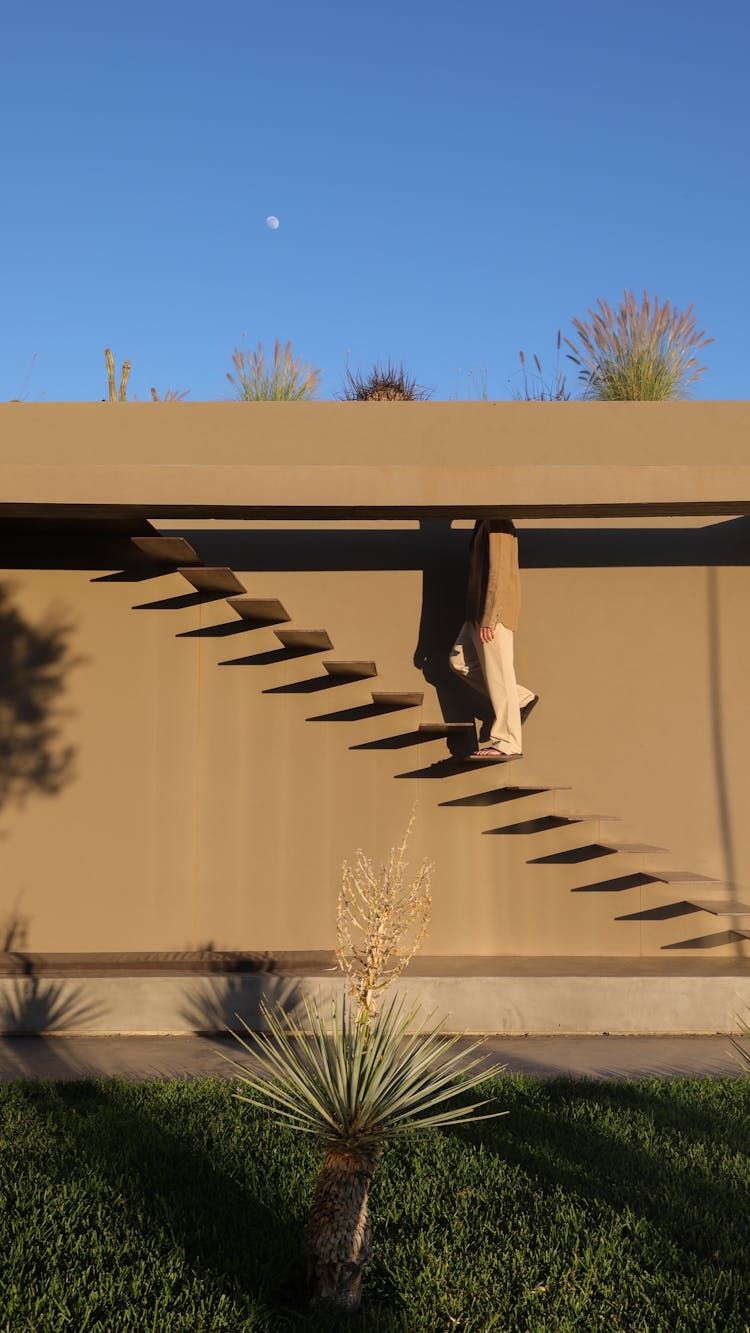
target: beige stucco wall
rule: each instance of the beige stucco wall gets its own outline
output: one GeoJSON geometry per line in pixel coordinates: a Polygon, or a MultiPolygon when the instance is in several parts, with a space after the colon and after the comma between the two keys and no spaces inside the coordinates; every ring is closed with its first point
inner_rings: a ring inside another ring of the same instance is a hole
{"type": "Polygon", "coordinates": [[[1,574],[10,606],[32,624],[44,626],[52,612],[68,621],[74,665],[66,673],[58,740],[76,751],[70,777],[55,796],[31,790],[22,809],[9,800],[1,807],[2,910],[26,921],[25,947],[37,950],[325,949],[332,947],[340,864],[362,846],[378,857],[394,842],[418,800],[413,856],[435,860],[433,925],[426,949],[435,954],[659,955],[665,945],[709,948],[711,957],[744,956],[748,946],[724,936],[728,923],[679,908],[680,890],[655,883],[624,888],[616,883],[640,864],[617,855],[570,863],[529,864],[529,860],[586,844],[611,829],[576,825],[521,835],[484,833],[559,808],[619,815],[617,835],[670,848],[665,864],[750,884],[750,830],[747,817],[750,716],[745,706],[750,572],[743,559],[744,528],[719,544],[701,528],[633,564],[638,538],[626,538],[625,564],[612,564],[612,536],[579,541],[560,523],[521,527],[524,613],[517,641],[518,675],[543,697],[527,728],[526,758],[511,769],[467,771],[433,779],[427,770],[449,753],[443,739],[395,748],[351,748],[413,731],[418,721],[440,718],[441,701],[414,663],[426,584],[416,544],[425,539],[427,591],[433,600],[447,581],[441,634],[450,633],[460,575],[451,574],[468,533],[421,529],[415,524],[311,525],[304,547],[309,568],[257,568],[264,530],[284,549],[277,524],[161,524],[161,531],[186,531],[211,564],[227,549],[248,591],[282,598],[296,628],[327,628],[335,646],[331,653],[289,660],[251,661],[279,647],[271,628],[202,634],[236,619],[222,600],[191,604],[189,586],[174,572],[136,582],[104,579],[117,565],[68,568],[65,554],[1,574]],[[321,675],[321,657],[376,659],[379,678],[309,693],[268,691],[321,675]],[[367,703],[371,689],[424,689],[422,709],[349,720],[310,720],[367,703]],[[439,804],[515,781],[573,788],[482,807],[446,807],[439,804]],[[407,527],[409,559],[382,554],[397,527],[407,527]],[[618,920],[629,914],[662,907],[662,919],[618,920]]]}

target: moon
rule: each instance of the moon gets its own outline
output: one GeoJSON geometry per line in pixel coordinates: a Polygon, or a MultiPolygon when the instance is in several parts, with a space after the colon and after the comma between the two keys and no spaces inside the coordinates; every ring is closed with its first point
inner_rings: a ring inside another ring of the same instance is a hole
{"type": "Polygon", "coordinates": [[[277,230],[280,225],[278,217],[274,215],[268,215],[265,220],[267,227],[273,231],[277,230]]]}

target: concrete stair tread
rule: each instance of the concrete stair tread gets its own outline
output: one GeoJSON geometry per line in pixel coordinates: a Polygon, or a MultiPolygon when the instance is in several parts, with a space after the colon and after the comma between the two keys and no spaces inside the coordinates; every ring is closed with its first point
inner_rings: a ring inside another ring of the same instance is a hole
{"type": "Polygon", "coordinates": [[[185,538],[174,536],[131,537],[131,542],[143,553],[158,562],[178,566],[202,565],[201,559],[190,543],[185,538]]]}
{"type": "Polygon", "coordinates": [[[253,596],[248,594],[243,594],[227,598],[228,603],[232,608],[243,620],[250,621],[276,622],[278,623],[290,621],[291,617],[285,607],[278,598],[253,596]]]}
{"type": "Polygon", "coordinates": [[[724,882],[713,877],[686,870],[674,870],[643,866],[639,868],[641,873],[655,880],[669,884],[719,885],[724,882]]]}
{"type": "Polygon", "coordinates": [[[691,895],[686,901],[691,905],[716,916],[748,916],[750,925],[750,903],[739,900],[723,898],[701,897],[691,895]]]}
{"type": "Polygon", "coordinates": [[[311,630],[284,630],[274,631],[275,635],[279,639],[283,646],[292,649],[300,649],[312,651],[324,651],[332,649],[334,646],[326,630],[322,629],[315,629],[311,630]]]}
{"type": "Polygon", "coordinates": [[[330,676],[337,679],[355,680],[376,677],[378,673],[375,661],[365,660],[326,660],[321,663],[330,676]]]}
{"type": "Polygon", "coordinates": [[[232,570],[227,567],[209,567],[205,566],[191,567],[180,566],[177,571],[198,591],[235,594],[246,592],[245,587],[232,570]]]}
{"type": "Polygon", "coordinates": [[[563,818],[571,822],[585,822],[594,821],[619,822],[619,816],[608,814],[573,811],[559,811],[558,814],[563,818]]]}
{"type": "Polygon", "coordinates": [[[609,840],[600,844],[600,845],[613,852],[625,854],[653,854],[665,852],[668,849],[646,843],[632,842],[622,842],[609,840]]]}

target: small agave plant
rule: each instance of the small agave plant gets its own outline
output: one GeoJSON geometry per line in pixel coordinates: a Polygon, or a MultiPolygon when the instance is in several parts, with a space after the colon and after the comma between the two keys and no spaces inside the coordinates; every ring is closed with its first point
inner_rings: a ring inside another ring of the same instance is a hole
{"type": "Polygon", "coordinates": [[[333,1001],[323,1014],[319,1003],[305,998],[300,1018],[280,1007],[262,1009],[268,1031],[256,1034],[244,1022],[245,1036],[234,1034],[254,1062],[253,1070],[233,1060],[242,1089],[237,1098],[268,1110],[286,1125],[315,1137],[323,1155],[307,1226],[308,1268],[312,1302],[354,1314],[361,1306],[363,1273],[373,1251],[368,1197],[372,1178],[386,1145],[411,1133],[504,1114],[501,1110],[479,1113],[488,1100],[450,1106],[446,1104],[501,1072],[500,1067],[487,1069],[476,1042],[457,1052],[458,1036],[447,1035],[396,997],[381,1009],[382,990],[400,973],[423,937],[429,906],[429,865],[424,862],[414,881],[407,881],[404,853],[414,816],[403,838],[378,873],[361,851],[353,870],[345,865],[339,907],[339,960],[345,947],[352,1000],[333,1001]],[[358,946],[352,937],[357,930],[363,932],[358,946]],[[399,942],[409,936],[405,949],[399,942]]]}

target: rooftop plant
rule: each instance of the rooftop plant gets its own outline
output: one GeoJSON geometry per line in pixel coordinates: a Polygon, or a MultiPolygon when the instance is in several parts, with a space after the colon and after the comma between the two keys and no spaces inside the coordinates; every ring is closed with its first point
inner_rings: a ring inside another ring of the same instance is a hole
{"type": "Polygon", "coordinates": [[[320,371],[293,358],[291,344],[288,340],[282,352],[281,342],[277,339],[274,345],[273,363],[269,365],[265,359],[262,342],[258,342],[256,351],[235,347],[232,358],[236,373],[227,372],[227,378],[233,387],[235,398],[240,401],[299,401],[313,398],[319,385],[320,371]]]}
{"type": "Polygon", "coordinates": [[[115,362],[111,349],[107,348],[104,352],[108,383],[108,402],[126,401],[127,385],[131,368],[130,360],[126,360],[122,363],[119,387],[117,388],[115,362]]]}
{"type": "Polygon", "coordinates": [[[416,380],[407,373],[402,363],[394,364],[389,357],[385,364],[375,363],[373,367],[367,374],[354,373],[347,365],[341,398],[346,401],[423,401],[430,397],[431,391],[417,384],[416,380]]]}
{"type": "Polygon", "coordinates": [[[566,375],[560,368],[561,331],[558,331],[556,342],[557,355],[554,372],[550,380],[545,378],[540,359],[535,352],[532,357],[533,369],[528,365],[524,350],[519,351],[519,359],[521,367],[522,385],[514,390],[513,397],[514,401],[567,401],[572,396],[567,386],[566,375]]]}
{"type": "Polygon", "coordinates": [[[579,367],[579,379],[584,383],[584,398],[604,401],[625,400],[663,400],[685,398],[690,385],[704,373],[705,368],[698,363],[696,353],[713,340],[697,329],[692,305],[684,312],[677,311],[668,301],[661,304],[658,297],[651,299],[645,291],[640,302],[632,292],[626,291],[616,313],[602,298],[598,300],[596,310],[588,310],[588,320],[573,319],[578,341],[564,340],[571,349],[570,360],[579,367]]]}

